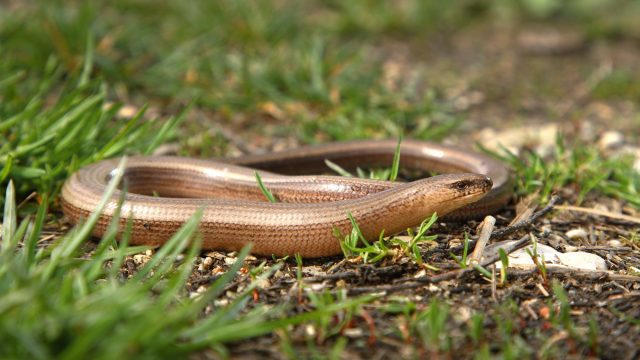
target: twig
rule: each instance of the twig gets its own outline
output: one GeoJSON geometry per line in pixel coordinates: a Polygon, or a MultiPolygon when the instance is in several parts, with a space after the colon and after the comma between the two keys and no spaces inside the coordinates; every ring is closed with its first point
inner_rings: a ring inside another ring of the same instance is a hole
{"type": "MultiPolygon", "coordinates": [[[[529,226],[538,219],[546,214],[555,208],[556,208],[556,204],[560,201],[560,197],[554,195],[549,201],[545,207],[538,211],[534,213],[528,218],[524,220],[518,222],[514,224],[492,232],[490,239],[494,239],[508,235],[529,226]]],[[[478,237],[476,236],[470,238],[468,246],[475,246],[478,237]]],[[[449,249],[453,252],[460,251],[463,247],[462,245],[455,248],[449,249]]]]}
{"type": "Polygon", "coordinates": [[[19,209],[21,208],[28,202],[38,195],[38,193],[36,192],[32,192],[22,201],[18,204],[16,208],[19,209]]]}
{"type": "MultiPolygon", "coordinates": [[[[607,271],[588,270],[571,268],[564,266],[560,266],[551,264],[547,264],[546,267],[547,273],[556,275],[569,276],[572,278],[577,278],[591,280],[623,281],[636,282],[640,282],[640,277],[638,276],[611,273],[607,271]]],[[[523,270],[519,269],[507,269],[509,276],[526,277],[538,273],[538,268],[532,268],[523,270]]]]}
{"type": "Polygon", "coordinates": [[[568,205],[561,205],[556,207],[558,210],[572,211],[586,213],[624,221],[640,224],[640,219],[632,216],[622,214],[618,214],[606,211],[599,210],[590,208],[581,207],[568,205]]]}
{"type": "Polygon", "coordinates": [[[470,263],[478,263],[482,257],[485,248],[490,238],[494,228],[496,220],[493,216],[486,216],[481,226],[480,233],[473,252],[470,257],[469,260],[470,263]]]}
{"type": "Polygon", "coordinates": [[[600,246],[580,246],[575,249],[578,251],[585,251],[583,250],[592,251],[598,251],[617,252],[629,252],[633,251],[633,249],[629,247],[620,247],[600,246]]]}
{"type": "Polygon", "coordinates": [[[521,221],[517,223],[495,231],[491,234],[491,238],[496,238],[504,236],[515,232],[519,230],[529,226],[539,218],[546,214],[552,210],[557,207],[559,207],[555,205],[560,201],[560,197],[553,195],[546,206],[540,210],[534,213],[527,219],[521,221]]]}
{"type": "Polygon", "coordinates": [[[356,271],[346,271],[338,273],[331,274],[319,275],[308,277],[301,279],[306,283],[310,283],[328,280],[337,280],[353,278],[357,278],[361,276],[360,272],[356,271]]]}

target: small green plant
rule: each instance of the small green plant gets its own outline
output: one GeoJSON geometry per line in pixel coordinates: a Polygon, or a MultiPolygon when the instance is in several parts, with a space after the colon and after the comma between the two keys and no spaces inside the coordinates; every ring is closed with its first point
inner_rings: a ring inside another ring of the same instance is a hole
{"type": "Polygon", "coordinates": [[[531,248],[525,248],[526,253],[529,255],[536,266],[543,280],[545,285],[548,285],[548,279],[545,259],[544,258],[544,254],[539,254],[537,250],[537,239],[532,235],[532,244],[531,248]]]}
{"type": "Polygon", "coordinates": [[[505,285],[507,280],[507,270],[509,266],[509,260],[508,256],[504,250],[505,249],[499,248],[498,251],[501,263],[500,274],[500,283],[501,285],[505,285]]]}
{"type": "Polygon", "coordinates": [[[341,247],[345,258],[356,256],[361,256],[364,263],[373,263],[377,262],[391,254],[395,254],[388,247],[384,238],[384,231],[380,233],[378,240],[372,243],[371,243],[365,238],[352,214],[348,213],[347,215],[352,225],[352,230],[348,235],[344,236],[336,229],[334,229],[334,235],[340,239],[341,239],[341,247]]]}
{"type": "MultiPolygon", "coordinates": [[[[577,334],[573,322],[572,323],[570,312],[571,308],[568,296],[561,283],[554,279],[552,282],[551,287],[554,295],[559,304],[559,311],[551,313],[554,315],[550,319],[558,325],[568,332],[571,337],[576,337],[577,334]]],[[[555,307],[550,307],[553,309],[555,307]]]]}
{"type": "Polygon", "coordinates": [[[457,262],[461,269],[467,269],[468,265],[468,259],[469,241],[468,234],[465,232],[464,240],[463,245],[463,252],[461,256],[462,257],[459,257],[452,253],[449,253],[450,257],[455,261],[457,262]]]}
{"type": "Polygon", "coordinates": [[[435,298],[430,304],[427,309],[416,314],[415,320],[412,325],[416,334],[420,337],[424,346],[432,353],[437,353],[449,351],[451,347],[451,338],[449,334],[446,330],[447,321],[449,318],[449,306],[440,302],[435,298]]]}
{"type": "MultiPolygon", "coordinates": [[[[408,242],[395,237],[391,239],[391,243],[400,247],[400,248],[406,255],[410,257],[420,265],[426,265],[422,257],[419,246],[420,244],[428,242],[435,241],[438,235],[433,235],[425,236],[426,233],[437,220],[437,215],[435,212],[431,217],[423,220],[416,232],[412,229],[407,229],[407,232],[410,238],[408,242]]],[[[437,268],[431,266],[427,266],[432,270],[437,270],[437,268]]]]}
{"type": "Polygon", "coordinates": [[[472,315],[472,316],[469,322],[469,334],[475,346],[479,345],[482,340],[483,336],[484,324],[485,316],[481,313],[476,313],[472,315]]]}
{"type": "Polygon", "coordinates": [[[426,233],[437,220],[437,214],[434,213],[430,218],[424,219],[415,233],[413,229],[407,229],[410,238],[409,241],[393,236],[389,238],[384,238],[384,230],[379,235],[378,240],[370,243],[363,235],[354,217],[349,212],[348,217],[352,226],[351,232],[347,235],[343,235],[335,228],[333,234],[341,240],[341,247],[345,258],[360,256],[365,263],[375,263],[389,256],[395,256],[402,252],[410,257],[420,265],[426,266],[434,271],[438,268],[426,265],[423,260],[420,251],[419,245],[426,242],[434,241],[438,235],[433,235],[425,236],[426,233]]]}

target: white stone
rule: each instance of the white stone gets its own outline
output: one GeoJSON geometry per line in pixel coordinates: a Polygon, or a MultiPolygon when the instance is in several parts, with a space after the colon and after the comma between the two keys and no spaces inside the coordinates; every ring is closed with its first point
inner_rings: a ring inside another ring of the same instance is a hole
{"type": "MultiPolygon", "coordinates": [[[[564,266],[575,269],[599,271],[607,270],[606,260],[595,254],[579,251],[562,253],[549,246],[542,244],[537,244],[537,249],[536,253],[540,261],[544,258],[544,264],[549,265],[564,266]]],[[[530,245],[515,251],[509,255],[509,267],[524,268],[530,268],[536,266],[526,249],[533,253],[533,246],[530,245]]],[[[516,241],[504,241],[486,246],[484,257],[491,257],[495,255],[499,248],[507,248],[516,241]]],[[[497,268],[502,268],[502,262],[498,260],[495,264],[497,268]]]]}
{"type": "Polygon", "coordinates": [[[624,136],[621,132],[617,131],[610,131],[605,132],[598,141],[598,145],[600,149],[605,150],[614,149],[619,147],[624,144],[624,136]]]}
{"type": "Polygon", "coordinates": [[[607,242],[610,247],[612,247],[617,248],[622,247],[622,242],[616,239],[612,239],[607,242]]]}
{"type": "Polygon", "coordinates": [[[212,258],[207,256],[203,261],[203,265],[207,268],[210,268],[213,263],[213,259],[212,258]]]}
{"type": "Polygon", "coordinates": [[[573,228],[575,229],[568,230],[565,234],[568,238],[573,239],[581,239],[586,240],[588,236],[588,232],[585,229],[581,228],[573,228]]]}
{"type": "Polygon", "coordinates": [[[578,252],[570,252],[557,254],[561,265],[565,265],[571,268],[584,269],[584,270],[603,271],[607,269],[606,261],[599,256],[588,252],[576,251],[578,252]]]}
{"type": "MultiPolygon", "coordinates": [[[[533,253],[533,246],[531,245],[515,251],[508,256],[509,263],[509,267],[525,267],[536,266],[526,249],[528,248],[531,253],[533,253]]],[[[559,262],[558,257],[559,252],[551,247],[543,244],[537,244],[535,253],[541,260],[543,257],[546,264],[556,264],[559,262]]],[[[516,241],[512,240],[510,241],[501,241],[501,242],[489,245],[485,250],[484,257],[490,257],[497,253],[499,248],[508,248],[516,241]]],[[[502,268],[502,262],[497,260],[496,265],[497,268],[502,268]]]]}

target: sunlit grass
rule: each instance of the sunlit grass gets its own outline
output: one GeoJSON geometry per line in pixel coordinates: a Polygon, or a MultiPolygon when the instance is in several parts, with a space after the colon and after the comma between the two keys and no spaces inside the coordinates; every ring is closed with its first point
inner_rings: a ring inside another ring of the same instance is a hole
{"type": "Polygon", "coordinates": [[[607,157],[592,145],[579,142],[569,145],[563,137],[558,137],[552,155],[546,159],[534,152],[528,152],[520,156],[516,156],[506,150],[489,153],[500,158],[511,166],[515,170],[514,178],[516,182],[516,193],[522,196],[537,193],[543,202],[549,200],[551,195],[564,187],[569,187],[575,189],[577,204],[583,202],[587,196],[596,194],[613,197],[627,202],[635,207],[640,209],[640,174],[633,166],[633,157],[627,156],[607,157]]]}

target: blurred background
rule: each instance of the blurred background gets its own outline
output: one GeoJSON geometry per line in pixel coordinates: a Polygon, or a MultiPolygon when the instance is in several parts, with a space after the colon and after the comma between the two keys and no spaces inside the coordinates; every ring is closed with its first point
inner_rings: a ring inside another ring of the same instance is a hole
{"type": "MultiPolygon", "coordinates": [[[[108,102],[124,103],[124,116],[149,103],[153,117],[175,114],[189,104],[194,105],[184,129],[189,135],[182,140],[181,151],[208,156],[225,154],[228,142],[251,142],[250,149],[271,146],[275,138],[285,145],[347,139],[398,136],[439,139],[455,134],[473,134],[472,140],[482,140],[479,130],[553,121],[569,122],[582,129],[587,119],[590,127],[638,128],[640,29],[640,1],[579,0],[569,1],[540,0],[386,1],[365,0],[351,1],[236,1],[127,0],[109,1],[5,1],[0,2],[0,79],[21,76],[13,91],[26,97],[42,88],[46,78],[49,102],[68,87],[70,79],[79,79],[105,90],[108,102]]],[[[3,114],[14,112],[10,103],[3,105],[3,114]]],[[[19,108],[19,96],[12,99],[19,108]]]]}

